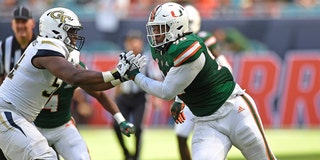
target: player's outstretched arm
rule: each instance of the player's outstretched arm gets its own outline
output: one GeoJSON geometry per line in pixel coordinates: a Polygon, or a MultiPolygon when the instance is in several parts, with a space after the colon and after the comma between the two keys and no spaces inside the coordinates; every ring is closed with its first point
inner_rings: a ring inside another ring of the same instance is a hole
{"type": "Polygon", "coordinates": [[[135,126],[131,123],[126,120],[123,116],[118,107],[107,95],[107,94],[101,91],[100,92],[88,91],[86,89],[86,92],[98,100],[101,105],[110,113],[112,114],[119,125],[122,133],[127,136],[130,137],[130,135],[135,133],[135,126]]]}
{"type": "Polygon", "coordinates": [[[55,56],[50,56],[48,57],[40,57],[34,58],[33,63],[36,67],[46,69],[54,75],[69,84],[76,86],[87,84],[96,84],[103,83],[104,81],[101,72],[87,70],[79,69],[75,67],[63,57],[55,56]]]}
{"type": "Polygon", "coordinates": [[[167,74],[163,81],[160,81],[149,78],[143,74],[141,73],[136,74],[134,78],[134,82],[142,89],[148,93],[162,99],[168,100],[172,100],[176,96],[179,94],[183,93],[185,88],[190,84],[191,84],[197,75],[201,70],[204,64],[205,60],[205,56],[202,54],[199,58],[192,62],[181,65],[177,67],[171,67],[171,68],[167,74]]]}
{"type": "MultiPolygon", "coordinates": [[[[35,67],[40,68],[46,69],[51,73],[64,81],[69,84],[77,86],[86,85],[94,85],[106,83],[119,79],[122,77],[129,67],[128,63],[124,63],[124,59],[119,58],[119,62],[115,70],[103,72],[101,72],[89,70],[85,70],[74,67],[72,64],[63,57],[59,56],[48,56],[44,57],[38,57],[34,58],[32,62],[35,66],[35,67]]],[[[133,57],[131,52],[131,55],[128,51],[128,53],[122,53],[120,54],[126,55],[127,58],[131,56],[132,59],[133,57]]]]}
{"type": "Polygon", "coordinates": [[[119,109],[118,107],[114,101],[110,98],[109,98],[107,94],[102,91],[95,91],[85,90],[88,94],[95,98],[103,107],[103,108],[111,114],[113,115],[121,111],[119,109]]]}

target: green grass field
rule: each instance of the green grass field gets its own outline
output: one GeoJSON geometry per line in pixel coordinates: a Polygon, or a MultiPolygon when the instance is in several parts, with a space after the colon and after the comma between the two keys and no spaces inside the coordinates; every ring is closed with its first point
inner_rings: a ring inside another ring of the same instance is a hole
{"type": "MultiPolygon", "coordinates": [[[[273,150],[279,160],[320,160],[320,129],[308,129],[310,130],[302,129],[288,130],[270,129],[265,132],[270,146],[273,150]]],[[[178,151],[175,135],[172,128],[161,128],[153,129],[149,128],[144,130],[141,160],[179,160],[178,151]]],[[[114,132],[109,128],[97,128],[79,127],[80,132],[87,143],[93,160],[122,160],[124,159],[114,132]]],[[[228,156],[228,160],[245,160],[237,149],[232,148],[228,156]]],[[[133,151],[134,136],[129,138],[125,138],[128,146],[133,151]]]]}

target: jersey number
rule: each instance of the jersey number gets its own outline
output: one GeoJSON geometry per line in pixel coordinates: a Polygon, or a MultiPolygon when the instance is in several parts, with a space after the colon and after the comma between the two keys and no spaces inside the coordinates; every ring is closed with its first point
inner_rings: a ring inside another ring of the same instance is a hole
{"type": "Polygon", "coordinates": [[[8,78],[12,79],[14,75],[14,71],[18,69],[19,65],[24,57],[25,57],[25,54],[23,54],[15,65],[13,69],[9,72],[8,77],[8,78]]]}
{"type": "Polygon", "coordinates": [[[183,41],[187,39],[186,37],[181,37],[180,39],[173,42],[173,44],[178,45],[180,41],[183,41]]]}
{"type": "MultiPolygon", "coordinates": [[[[53,91],[48,91],[46,90],[42,92],[42,96],[46,97],[50,97],[53,92],[58,89],[61,84],[62,84],[62,80],[58,79],[60,78],[55,78],[55,79],[52,85],[50,86],[54,87],[53,91]]],[[[24,57],[25,57],[25,54],[23,54],[15,65],[13,69],[12,69],[8,75],[8,78],[12,79],[14,75],[14,73],[19,67],[19,65],[24,57]]]]}
{"type": "Polygon", "coordinates": [[[62,83],[62,80],[58,79],[60,78],[55,78],[55,79],[52,85],[51,86],[55,88],[53,91],[48,91],[46,90],[42,92],[42,96],[46,97],[50,97],[54,91],[55,91],[59,88],[62,83]]]}
{"type": "Polygon", "coordinates": [[[44,108],[44,109],[49,110],[51,111],[49,112],[57,112],[58,108],[58,104],[59,98],[57,94],[53,94],[55,95],[52,95],[46,104],[44,108]]]}

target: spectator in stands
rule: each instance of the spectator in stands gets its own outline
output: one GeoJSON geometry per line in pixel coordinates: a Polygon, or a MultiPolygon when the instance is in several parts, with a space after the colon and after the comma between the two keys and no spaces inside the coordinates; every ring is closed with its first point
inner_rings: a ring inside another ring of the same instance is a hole
{"type": "Polygon", "coordinates": [[[293,17],[297,18],[300,17],[319,17],[320,13],[320,5],[318,1],[316,0],[294,0],[293,3],[289,3],[286,5],[282,6],[281,10],[282,14],[282,17],[293,17]]]}
{"type": "Polygon", "coordinates": [[[99,0],[97,4],[97,6],[96,23],[97,29],[104,32],[115,32],[117,31],[119,27],[120,19],[125,18],[127,18],[126,17],[128,13],[128,9],[130,4],[130,0],[99,0]]]}
{"type": "Polygon", "coordinates": [[[25,1],[21,1],[21,5],[25,6],[30,9],[33,13],[34,18],[39,18],[42,14],[43,13],[48,9],[51,8],[52,4],[53,1],[51,0],[27,0],[25,1]]]}
{"type": "Polygon", "coordinates": [[[1,16],[0,18],[3,19],[11,19],[12,15],[12,13],[18,4],[18,0],[3,0],[1,1],[0,2],[0,16],[1,16]]]}
{"type": "Polygon", "coordinates": [[[198,0],[193,2],[196,7],[200,9],[199,10],[201,15],[201,17],[205,18],[212,17],[214,13],[213,11],[219,7],[219,1],[217,0],[198,0]]]}

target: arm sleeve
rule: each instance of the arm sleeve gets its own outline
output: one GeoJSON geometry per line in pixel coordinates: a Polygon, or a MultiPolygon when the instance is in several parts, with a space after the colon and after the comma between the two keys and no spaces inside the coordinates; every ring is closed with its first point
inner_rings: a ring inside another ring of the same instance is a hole
{"type": "Polygon", "coordinates": [[[148,93],[157,97],[167,100],[171,100],[176,96],[179,94],[183,93],[185,88],[191,84],[191,83],[202,69],[205,63],[205,57],[202,53],[201,56],[192,62],[184,64],[178,67],[172,67],[163,81],[157,81],[147,77],[141,73],[137,74],[134,81],[135,81],[138,86],[148,93]]]}

